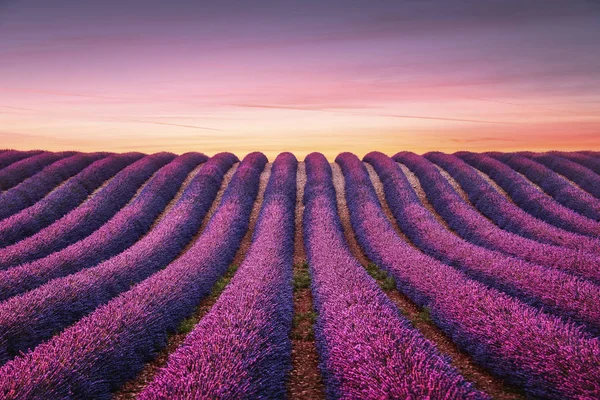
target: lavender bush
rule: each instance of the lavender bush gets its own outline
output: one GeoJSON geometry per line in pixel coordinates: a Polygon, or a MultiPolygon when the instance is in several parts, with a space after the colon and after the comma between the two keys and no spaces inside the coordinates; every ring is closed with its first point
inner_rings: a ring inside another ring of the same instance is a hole
{"type": "Polygon", "coordinates": [[[83,317],[122,292],[129,290],[132,285],[143,280],[168,264],[180,253],[196,233],[216,196],[225,173],[238,159],[230,153],[222,153],[214,156],[204,164],[186,188],[177,202],[157,225],[148,234],[122,253],[96,266],[66,277],[53,280],[37,289],[0,303],[0,365],[22,352],[26,351],[83,317]]]}
{"type": "Polygon", "coordinates": [[[251,246],[244,261],[227,287],[218,300],[187,337],[184,343],[170,357],[167,365],[141,394],[139,399],[166,399],[215,398],[248,399],[284,398],[286,393],[286,379],[291,366],[291,342],[289,338],[293,312],[292,285],[292,266],[294,246],[294,219],[297,161],[291,153],[281,153],[274,162],[251,246]]]}
{"type": "Polygon", "coordinates": [[[116,175],[107,186],[100,191],[90,200],[36,234],[4,248],[0,253],[0,270],[5,269],[40,258],[59,250],[87,236],[103,225],[107,221],[132,199],[140,186],[160,168],[176,157],[170,153],[159,153],[147,156],[129,166],[116,175]]]}
{"type": "Polygon", "coordinates": [[[144,156],[140,153],[126,153],[122,154],[116,154],[95,162],[60,186],[41,200],[29,207],[0,222],[0,248],[5,247],[34,234],[57,220],[81,204],[92,192],[125,167],[144,156]]]}
{"type": "Polygon", "coordinates": [[[0,396],[9,399],[40,397],[49,398],[84,398],[107,399],[111,397],[111,392],[136,374],[157,350],[165,346],[168,332],[174,331],[182,320],[191,314],[199,301],[209,293],[212,286],[225,271],[232,260],[248,225],[250,212],[258,191],[259,177],[267,161],[265,156],[259,153],[251,153],[241,163],[224,194],[218,209],[209,222],[203,235],[187,252],[167,267],[101,307],[51,340],[38,346],[32,351],[9,362],[0,369],[0,396]]]}

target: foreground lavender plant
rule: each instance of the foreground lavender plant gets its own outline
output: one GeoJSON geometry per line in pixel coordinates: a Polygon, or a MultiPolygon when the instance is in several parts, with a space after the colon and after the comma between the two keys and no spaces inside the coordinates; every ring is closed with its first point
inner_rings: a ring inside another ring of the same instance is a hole
{"type": "Polygon", "coordinates": [[[157,225],[148,234],[122,253],[96,266],[66,277],[53,280],[37,289],[11,299],[0,304],[0,364],[37,345],[94,310],[101,305],[157,271],[173,260],[189,242],[197,231],[217,194],[225,173],[237,159],[233,154],[221,153],[214,156],[204,164],[189,184],[177,202],[157,225]]]}
{"type": "Polygon", "coordinates": [[[503,229],[541,242],[558,245],[574,249],[600,253],[600,240],[598,239],[565,230],[534,217],[510,201],[496,190],[482,177],[477,173],[475,169],[456,156],[437,152],[432,152],[424,155],[424,157],[440,166],[456,180],[469,197],[469,201],[484,215],[503,229]]]}
{"type": "Polygon", "coordinates": [[[227,287],[218,300],[187,337],[183,345],[169,357],[168,364],[141,394],[139,399],[171,399],[216,398],[244,399],[267,398],[279,399],[285,397],[287,375],[291,367],[291,343],[288,334],[291,328],[293,305],[291,280],[292,269],[297,160],[291,153],[281,153],[274,162],[251,246],[244,261],[227,287]]]}
{"type": "Polygon", "coordinates": [[[375,282],[351,255],[344,238],[337,210],[330,166],[321,154],[314,153],[305,158],[308,180],[305,190],[304,237],[312,279],[312,287],[315,309],[318,314],[315,330],[316,340],[321,359],[320,367],[324,375],[328,398],[417,398],[484,399],[486,395],[474,389],[448,362],[437,350],[433,344],[427,340],[400,315],[397,309],[375,282]]]}
{"type": "Polygon", "coordinates": [[[95,162],[60,186],[51,193],[33,205],[0,222],[0,247],[5,247],[34,234],[40,230],[48,226],[78,206],[96,189],[104,182],[124,168],[143,157],[142,153],[125,153],[116,154],[95,162]]]}
{"type": "Polygon", "coordinates": [[[0,254],[0,270],[5,269],[46,256],[71,244],[90,234],[107,221],[123,207],[135,194],[140,186],[160,168],[176,157],[170,153],[159,153],[142,158],[123,170],[104,188],[92,199],[34,235],[10,246],[4,248],[0,254]]]}
{"type": "MultiPolygon", "coordinates": [[[[371,183],[363,185],[349,186],[346,194],[352,225],[359,241],[370,259],[390,272],[396,280],[398,288],[419,305],[430,307],[432,320],[479,363],[487,367],[494,373],[522,386],[533,397],[557,399],[574,398],[600,398],[600,342],[574,326],[563,322],[559,318],[547,315],[498,291],[467,278],[464,274],[416,250],[398,236],[383,213],[371,183]]],[[[343,164],[345,159],[356,157],[348,153],[343,153],[336,160],[343,164]]]]}
{"type": "Polygon", "coordinates": [[[501,162],[483,154],[478,154],[466,152],[459,152],[454,154],[469,164],[485,173],[499,185],[512,199],[518,205],[525,211],[542,220],[564,229],[596,238],[600,237],[600,224],[573,211],[557,203],[547,196],[540,192],[515,171],[501,162]]]}
{"type": "Polygon", "coordinates": [[[38,346],[33,351],[11,361],[0,368],[0,397],[8,399],[50,398],[54,399],[77,398],[109,399],[112,391],[134,376],[155,353],[166,344],[168,332],[175,330],[181,321],[191,313],[202,298],[208,294],[212,286],[225,271],[233,258],[241,240],[247,229],[250,212],[258,191],[260,173],[268,160],[261,153],[252,153],[243,160],[224,194],[218,209],[209,222],[203,235],[186,253],[167,267],[111,301],[49,341],[38,346]]]}
{"type": "Polygon", "coordinates": [[[533,263],[566,271],[600,283],[600,271],[597,267],[599,259],[597,254],[542,243],[502,230],[475,210],[471,205],[461,198],[433,164],[424,158],[413,153],[403,152],[395,155],[394,160],[403,163],[417,175],[428,198],[435,209],[444,219],[454,231],[464,238],[478,245],[524,259],[533,263]]]}
{"type": "Polygon", "coordinates": [[[54,278],[64,276],[94,265],[117,254],[136,242],[151,226],[156,218],[175,195],[187,175],[200,163],[206,161],[207,156],[197,153],[188,153],[178,157],[157,172],[144,187],[138,196],[129,204],[118,212],[107,222],[89,236],[43,258],[8,269],[0,272],[0,301],[5,300],[13,296],[35,288],[54,278]]]}

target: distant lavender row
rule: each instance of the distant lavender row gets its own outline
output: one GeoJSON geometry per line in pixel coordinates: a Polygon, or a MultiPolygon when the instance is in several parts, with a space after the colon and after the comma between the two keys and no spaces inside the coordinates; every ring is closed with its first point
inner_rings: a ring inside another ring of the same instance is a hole
{"type": "Polygon", "coordinates": [[[111,301],[49,341],[36,347],[34,351],[14,359],[0,368],[0,396],[6,399],[41,398],[84,398],[109,399],[113,391],[141,370],[145,362],[152,358],[157,350],[165,346],[168,332],[174,331],[183,319],[191,314],[201,299],[209,293],[212,286],[225,271],[232,260],[248,225],[250,212],[258,191],[260,173],[268,160],[261,153],[252,153],[246,157],[237,170],[223,197],[218,209],[211,219],[199,240],[181,257],[162,270],[111,301]]]}
{"type": "Polygon", "coordinates": [[[248,399],[259,398],[284,398],[286,394],[286,379],[291,366],[291,342],[289,336],[293,316],[292,273],[297,161],[291,153],[281,153],[274,162],[251,246],[244,261],[219,299],[186,338],[184,343],[170,357],[167,365],[141,394],[139,399],[167,399],[216,398],[248,399]]]}
{"type": "Polygon", "coordinates": [[[563,229],[597,238],[600,236],[600,224],[585,217],[559,204],[533,187],[530,183],[511,168],[501,162],[483,154],[464,152],[458,152],[454,154],[469,164],[485,173],[503,189],[519,207],[534,216],[563,229]]]}
{"type": "Polygon", "coordinates": [[[568,231],[562,229],[536,218],[511,202],[496,190],[470,166],[456,156],[437,152],[430,152],[423,156],[438,165],[457,181],[468,196],[471,203],[484,215],[503,229],[541,242],[553,244],[575,249],[600,253],[600,240],[568,231]]]}
{"type": "MultiPolygon", "coordinates": [[[[536,161],[538,157],[534,155],[533,159],[528,158],[518,153],[510,153],[488,152],[487,155],[505,163],[518,172],[525,176],[548,194],[553,197],[555,201],[577,212],[586,217],[597,221],[600,220],[600,201],[590,194],[572,185],[562,177],[549,168],[536,161]]],[[[585,167],[578,166],[582,169],[585,167]]]]}
{"type": "Polygon", "coordinates": [[[542,153],[531,156],[532,159],[541,163],[560,174],[563,175],[574,182],[583,189],[597,198],[600,198],[600,176],[589,169],[577,163],[551,153],[542,153]]]}
{"type": "MultiPolygon", "coordinates": [[[[587,324],[588,329],[596,335],[600,335],[600,287],[589,282],[559,271],[529,263],[517,258],[476,246],[459,238],[441,225],[421,203],[412,187],[396,163],[382,153],[372,152],[363,159],[374,167],[384,186],[385,198],[399,226],[412,242],[426,253],[444,262],[457,267],[486,284],[504,291],[536,307],[551,311],[567,319],[571,318],[581,323],[587,324]]],[[[358,171],[355,160],[347,160],[348,167],[352,172],[345,175],[350,185],[364,185],[367,178],[358,171]]]]}
{"type": "Polygon", "coordinates": [[[184,248],[196,233],[216,196],[225,173],[237,159],[233,154],[221,153],[214,156],[204,164],[186,188],[177,202],[157,225],[148,234],[122,253],[96,266],[66,277],[53,280],[35,290],[13,298],[0,304],[0,366],[21,352],[32,348],[78,320],[119,294],[130,289],[132,285],[148,277],[172,261],[184,248]]]}
{"type": "Polygon", "coordinates": [[[562,152],[554,151],[549,154],[555,154],[562,157],[579,164],[591,170],[600,175],[600,158],[595,157],[589,154],[580,153],[574,152],[562,152]]]}
{"type": "Polygon", "coordinates": [[[0,195],[0,220],[4,219],[9,216],[33,204],[42,198],[63,181],[78,173],[93,162],[107,156],[107,153],[79,153],[56,162],[48,166],[41,171],[7,191],[0,195]]]}
{"type": "Polygon", "coordinates": [[[159,153],[147,156],[129,166],[116,175],[105,188],[100,191],[91,199],[76,209],[34,235],[3,249],[0,253],[0,270],[5,269],[40,258],[44,257],[53,252],[60,250],[90,234],[105,223],[135,195],[139,187],[160,168],[176,157],[170,153],[159,153]]]}
{"type": "Polygon", "coordinates": [[[4,150],[2,154],[0,154],[0,170],[14,163],[26,158],[42,153],[42,150],[25,151],[9,150],[4,150]]]}
{"type": "Polygon", "coordinates": [[[164,209],[177,192],[183,182],[191,171],[201,163],[207,160],[207,156],[197,153],[187,153],[178,157],[157,172],[144,187],[138,196],[129,204],[118,212],[106,223],[90,235],[64,248],[45,257],[0,272],[0,302],[13,296],[35,288],[52,279],[70,274],[92,266],[117,254],[131,246],[144,234],[148,231],[156,218],[164,209]]]}
{"type": "Polygon", "coordinates": [[[0,247],[5,247],[34,234],[49,225],[75,208],[108,179],[133,162],[144,156],[140,153],[125,153],[123,154],[116,154],[95,162],[75,176],[58,187],[44,198],[33,205],[0,222],[0,247]]]}
{"type": "Polygon", "coordinates": [[[322,154],[314,153],[306,157],[307,183],[305,190],[304,237],[312,279],[312,289],[315,308],[318,314],[315,330],[316,341],[320,356],[320,366],[326,382],[327,398],[434,398],[457,399],[484,399],[486,395],[474,389],[449,363],[447,359],[404,318],[375,282],[352,256],[344,239],[337,209],[330,165],[322,154]]]}
{"type": "Polygon", "coordinates": [[[412,170],[419,179],[428,199],[435,209],[444,219],[452,229],[462,237],[476,244],[493,250],[497,250],[537,264],[562,270],[579,275],[600,283],[600,271],[597,267],[600,257],[596,254],[538,242],[503,230],[487,219],[456,193],[450,184],[440,173],[430,161],[413,153],[403,152],[395,155],[394,160],[402,163],[412,170]]]}
{"type": "Polygon", "coordinates": [[[76,152],[60,152],[56,153],[52,152],[43,152],[37,155],[31,156],[14,163],[0,171],[0,191],[5,191],[17,185],[38,172],[47,166],[59,160],[76,154],[76,152]]]}
{"type": "MultiPolygon", "coordinates": [[[[416,250],[398,236],[383,213],[371,183],[366,181],[364,185],[349,185],[346,193],[352,225],[359,241],[370,259],[390,272],[396,280],[399,289],[421,306],[429,307],[433,321],[461,348],[469,353],[479,363],[516,384],[523,385],[528,394],[534,397],[559,399],[570,398],[598,398],[600,394],[600,342],[556,317],[547,315],[527,305],[482,284],[469,279],[462,273],[416,250]]],[[[336,158],[346,173],[356,157],[345,152],[336,158]]]]}

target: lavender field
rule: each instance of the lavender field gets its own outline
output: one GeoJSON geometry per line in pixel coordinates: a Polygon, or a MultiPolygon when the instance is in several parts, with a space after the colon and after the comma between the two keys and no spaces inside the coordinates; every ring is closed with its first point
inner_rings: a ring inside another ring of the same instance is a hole
{"type": "Polygon", "coordinates": [[[342,153],[332,162],[316,152],[301,160],[285,152],[270,162],[262,153],[251,153],[241,160],[229,152],[208,157],[200,153],[90,153],[0,150],[0,399],[320,399],[600,399],[600,154],[596,152],[440,153],[368,153],[362,160],[352,153],[342,153]]]}

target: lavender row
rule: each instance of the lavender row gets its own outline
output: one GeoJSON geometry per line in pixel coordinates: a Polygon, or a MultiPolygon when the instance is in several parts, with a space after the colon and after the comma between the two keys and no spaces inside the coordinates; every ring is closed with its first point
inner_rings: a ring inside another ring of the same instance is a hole
{"type": "Polygon", "coordinates": [[[596,253],[600,253],[600,240],[561,229],[544,221],[536,218],[511,202],[496,190],[470,166],[456,156],[437,152],[430,152],[423,156],[430,161],[440,166],[456,180],[468,196],[470,202],[484,215],[504,230],[542,242],[596,253]]]}
{"type": "Polygon", "coordinates": [[[0,191],[5,191],[17,185],[38,172],[47,166],[59,160],[76,154],[76,152],[43,152],[41,153],[14,163],[0,171],[0,191]]]}
{"type": "Polygon", "coordinates": [[[446,358],[406,320],[359,263],[351,255],[344,238],[336,204],[331,168],[324,156],[314,152],[306,158],[307,180],[304,200],[305,206],[303,227],[305,242],[312,280],[312,288],[315,310],[318,314],[315,330],[316,343],[320,356],[320,368],[324,376],[328,398],[420,398],[477,399],[488,398],[485,394],[477,391],[451,366],[446,358]]]}
{"type": "Polygon", "coordinates": [[[292,273],[297,161],[291,153],[281,153],[274,162],[251,246],[244,261],[219,299],[186,338],[184,343],[170,357],[167,365],[141,394],[140,399],[234,398],[239,399],[264,398],[284,398],[286,394],[286,379],[291,366],[291,342],[289,338],[293,314],[292,273]]]}
{"type": "Polygon", "coordinates": [[[503,189],[519,207],[536,217],[560,228],[573,232],[597,238],[600,236],[600,224],[585,217],[559,204],[533,187],[530,183],[511,168],[501,162],[483,154],[464,152],[457,152],[455,155],[474,167],[485,173],[503,189]]]}
{"type": "Polygon", "coordinates": [[[33,205],[0,222],[0,247],[5,247],[32,235],[51,224],[81,204],[92,192],[125,167],[144,156],[140,153],[125,153],[123,154],[116,154],[95,162],[75,176],[58,187],[44,198],[33,205]]]}
{"type": "Polygon", "coordinates": [[[42,150],[25,151],[9,150],[5,150],[0,156],[0,170],[14,163],[26,158],[42,153],[42,150]]]}
{"type": "Polygon", "coordinates": [[[117,213],[124,205],[128,203],[137,192],[139,187],[160,168],[176,157],[170,153],[159,153],[147,156],[129,166],[116,175],[109,183],[91,199],[52,224],[33,235],[14,244],[6,247],[0,253],[0,270],[5,269],[40,258],[44,257],[53,252],[60,250],[92,233],[117,213]]]}
{"type": "MultiPolygon", "coordinates": [[[[491,371],[515,384],[522,385],[530,396],[555,399],[574,398],[596,398],[600,396],[600,342],[571,324],[564,323],[561,319],[543,313],[511,297],[468,278],[462,273],[416,250],[398,236],[383,213],[371,183],[367,182],[361,185],[350,185],[346,194],[352,224],[358,240],[370,258],[393,275],[399,289],[420,306],[427,306],[430,310],[432,319],[458,346],[491,371]]],[[[353,156],[346,153],[335,159],[343,166],[352,162],[353,156]]],[[[345,166],[345,173],[351,172],[345,166]]]]}
{"type": "Polygon", "coordinates": [[[555,154],[561,157],[565,158],[569,160],[577,163],[593,171],[600,176],[600,159],[591,155],[582,153],[572,152],[556,152],[548,152],[551,154],[555,154]]]}
{"type": "MultiPolygon", "coordinates": [[[[363,159],[374,167],[384,186],[385,198],[399,226],[412,242],[427,254],[458,268],[474,278],[510,294],[538,308],[550,311],[568,320],[571,319],[586,325],[587,329],[596,335],[600,335],[600,287],[589,282],[559,271],[529,263],[522,260],[480,247],[463,240],[444,228],[421,203],[417,195],[397,164],[388,157],[380,153],[372,152],[363,159]]],[[[359,168],[356,159],[345,159],[349,185],[365,185],[369,177],[359,168]]]]}
{"type": "Polygon", "coordinates": [[[456,193],[448,181],[444,178],[433,164],[423,157],[407,152],[395,154],[394,160],[403,163],[416,174],[432,205],[454,231],[464,238],[480,246],[499,251],[524,259],[533,263],[566,271],[592,280],[600,283],[600,271],[597,266],[600,257],[596,254],[538,242],[503,230],[487,219],[456,193]]]}
{"type": "Polygon", "coordinates": [[[542,153],[531,156],[532,159],[541,163],[558,173],[566,177],[575,183],[584,190],[596,197],[600,199],[600,176],[593,171],[577,163],[556,155],[554,154],[542,153]]]}
{"type": "Polygon", "coordinates": [[[33,347],[80,319],[119,294],[130,289],[132,285],[145,279],[175,259],[198,231],[204,218],[215,198],[225,174],[238,159],[230,153],[222,153],[214,156],[204,164],[185,189],[180,198],[157,225],[148,234],[122,253],[98,265],[69,276],[53,280],[34,290],[0,303],[0,364],[33,347]]]}
{"type": "Polygon", "coordinates": [[[0,302],[13,296],[35,288],[54,278],[65,276],[90,267],[123,251],[133,244],[149,230],[155,219],[164,209],[177,192],[183,182],[190,172],[202,162],[206,161],[207,157],[198,153],[186,153],[159,170],[144,187],[138,196],[129,204],[114,215],[111,219],[90,235],[64,248],[45,257],[0,272],[0,302]]]}
{"type": "Polygon", "coordinates": [[[199,240],[183,255],[167,267],[101,307],[51,340],[38,346],[34,350],[7,363],[0,370],[0,398],[17,399],[37,397],[52,398],[84,398],[109,399],[112,392],[142,369],[145,362],[152,358],[157,350],[165,346],[168,332],[174,331],[183,319],[191,314],[201,299],[208,294],[212,286],[225,271],[232,260],[248,225],[250,212],[257,194],[260,174],[267,161],[261,153],[252,153],[240,164],[217,209],[199,240]]]}
{"type": "Polygon", "coordinates": [[[4,219],[9,216],[33,204],[42,198],[63,181],[78,173],[93,162],[105,157],[109,154],[106,153],[81,153],[65,158],[50,165],[35,175],[0,195],[0,220],[4,219]]]}
{"type": "Polygon", "coordinates": [[[525,176],[548,194],[553,197],[555,201],[573,210],[586,217],[597,221],[600,220],[600,201],[590,194],[580,189],[575,187],[551,169],[536,161],[538,156],[535,156],[533,160],[518,153],[510,153],[488,152],[487,155],[496,159],[508,165],[515,170],[525,176]]]}

